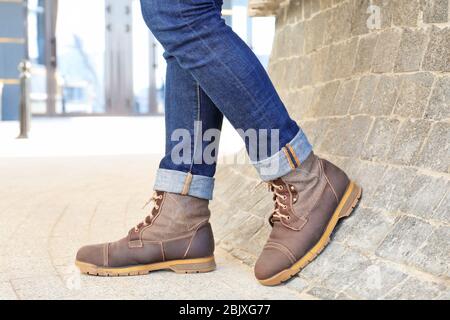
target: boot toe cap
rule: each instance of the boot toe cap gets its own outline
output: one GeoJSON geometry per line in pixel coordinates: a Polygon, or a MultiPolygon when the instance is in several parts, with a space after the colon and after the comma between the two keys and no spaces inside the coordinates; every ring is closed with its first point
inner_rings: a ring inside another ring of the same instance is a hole
{"type": "Polygon", "coordinates": [[[277,249],[273,248],[266,248],[263,252],[260,257],[256,263],[255,268],[255,276],[257,280],[266,280],[291,267],[292,263],[288,257],[282,252],[277,249]]]}
{"type": "Polygon", "coordinates": [[[103,244],[99,245],[93,245],[85,246],[80,249],[79,250],[76,256],[76,260],[79,262],[91,264],[97,266],[103,266],[104,262],[104,248],[106,244],[103,244]]]}

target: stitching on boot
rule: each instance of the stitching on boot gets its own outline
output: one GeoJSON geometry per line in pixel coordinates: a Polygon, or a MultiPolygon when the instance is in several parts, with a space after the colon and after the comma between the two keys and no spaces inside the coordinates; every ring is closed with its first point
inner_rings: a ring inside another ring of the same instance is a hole
{"type": "Polygon", "coordinates": [[[266,248],[271,248],[276,249],[286,255],[292,263],[295,263],[296,261],[295,255],[291,252],[289,248],[288,248],[282,244],[275,242],[268,242],[265,247],[266,248]]]}
{"type": "Polygon", "coordinates": [[[195,230],[195,231],[191,238],[187,248],[183,257],[183,260],[187,256],[189,252],[194,239],[197,234],[199,229],[206,225],[207,225],[208,221],[209,220],[205,220],[198,224],[196,229],[195,230]]]}
{"type": "Polygon", "coordinates": [[[162,258],[163,261],[166,261],[165,254],[165,252],[163,242],[159,242],[161,250],[162,258]]]}
{"type": "Polygon", "coordinates": [[[339,203],[339,199],[335,190],[329,179],[324,170],[323,164],[321,159],[320,163],[322,171],[323,169],[323,174],[327,182],[327,183],[330,187],[335,197],[337,203],[339,203]]]}
{"type": "Polygon", "coordinates": [[[103,250],[103,261],[104,259],[103,263],[105,267],[108,267],[109,265],[109,256],[108,258],[109,252],[109,243],[108,243],[104,245],[103,250]]]}
{"type": "Polygon", "coordinates": [[[143,246],[143,241],[141,240],[132,240],[134,241],[129,241],[128,244],[129,248],[142,248],[143,246]]]}

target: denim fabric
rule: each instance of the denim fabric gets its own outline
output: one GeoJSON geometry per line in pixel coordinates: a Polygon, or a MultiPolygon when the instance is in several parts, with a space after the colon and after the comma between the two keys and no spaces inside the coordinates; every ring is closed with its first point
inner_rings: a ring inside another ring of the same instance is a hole
{"type": "MultiPolygon", "coordinates": [[[[154,35],[163,46],[168,64],[167,76],[166,109],[167,140],[166,155],[161,163],[155,189],[164,187],[160,181],[170,181],[165,178],[170,171],[174,173],[174,185],[171,191],[180,189],[177,171],[187,173],[182,190],[212,188],[215,164],[198,163],[193,161],[195,154],[201,153],[208,143],[192,140],[190,153],[192,161],[179,164],[172,162],[172,152],[179,141],[172,141],[172,134],[174,130],[182,128],[189,130],[192,137],[197,129],[193,124],[198,120],[202,121],[202,131],[215,128],[221,129],[223,114],[237,130],[279,130],[278,147],[262,151],[257,140],[257,146],[251,145],[249,139],[244,139],[251,158],[264,180],[280,177],[294,169],[307,158],[312,148],[299,126],[290,117],[265,70],[249,47],[230,28],[221,17],[222,0],[140,0],[144,19],[154,35]],[[270,165],[271,169],[266,172],[268,163],[279,161],[276,166],[270,165]],[[195,179],[195,175],[212,179],[205,183],[206,179],[195,179]],[[256,149],[256,153],[249,152],[256,149]]],[[[270,133],[267,137],[267,145],[272,146],[272,138],[270,133]]],[[[212,190],[206,190],[201,197],[212,194],[212,190]]]]}

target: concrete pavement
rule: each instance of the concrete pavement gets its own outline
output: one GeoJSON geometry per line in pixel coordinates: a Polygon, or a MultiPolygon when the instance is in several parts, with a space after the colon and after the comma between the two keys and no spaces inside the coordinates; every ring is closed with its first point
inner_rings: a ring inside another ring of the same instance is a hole
{"type": "Polygon", "coordinates": [[[123,156],[105,156],[44,158],[0,158],[0,240],[2,244],[0,251],[0,299],[291,299],[310,298],[306,295],[300,295],[289,287],[265,288],[255,281],[251,269],[221,250],[217,251],[218,270],[212,273],[197,275],[180,275],[167,271],[156,272],[144,277],[112,278],[100,278],[81,276],[73,265],[75,255],[78,248],[85,244],[116,240],[124,236],[128,230],[145,217],[149,213],[140,209],[151,194],[153,176],[159,157],[148,155],[127,155],[123,156]]]}

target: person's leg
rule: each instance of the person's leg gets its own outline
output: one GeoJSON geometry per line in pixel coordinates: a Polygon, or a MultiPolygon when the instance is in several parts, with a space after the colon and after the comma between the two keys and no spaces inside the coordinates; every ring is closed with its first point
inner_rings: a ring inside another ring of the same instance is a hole
{"type": "Polygon", "coordinates": [[[186,70],[181,68],[176,59],[169,54],[165,54],[167,67],[165,110],[166,126],[166,154],[161,163],[157,175],[154,190],[175,193],[210,200],[212,199],[218,152],[219,139],[223,121],[223,116],[190,73],[186,70]]]}
{"type": "Polygon", "coordinates": [[[216,166],[217,148],[223,117],[189,72],[181,68],[176,60],[171,55],[165,55],[167,63],[166,100],[165,114],[166,118],[166,155],[161,162],[157,175],[155,186],[156,193],[154,197],[155,207],[145,221],[132,229],[124,239],[116,242],[83,247],[77,254],[76,263],[82,272],[92,275],[127,275],[146,274],[152,270],[167,269],[182,273],[213,271],[215,267],[214,256],[214,239],[209,221],[210,215],[207,202],[212,196],[216,166]],[[206,144],[197,138],[208,131],[213,129],[216,148],[210,153],[210,157],[204,157],[206,144]]]}
{"type": "Polygon", "coordinates": [[[339,219],[349,215],[361,196],[361,188],[349,180],[344,172],[332,164],[315,156],[305,135],[295,122],[291,119],[264,69],[250,49],[225,23],[221,18],[220,9],[214,0],[141,0],[144,18],[149,27],[168,52],[175,57],[182,68],[189,71],[206,93],[236,129],[261,131],[269,130],[268,143],[272,143],[270,134],[272,130],[279,130],[279,146],[264,155],[265,147],[257,141],[256,146],[257,152],[252,154],[252,145],[247,141],[247,147],[251,157],[263,180],[268,181],[274,194],[275,207],[271,220],[273,229],[268,241],[255,267],[255,274],[259,281],[266,285],[274,285],[286,280],[297,273],[320,253],[328,242],[330,235],[339,219]]]}
{"type": "Polygon", "coordinates": [[[181,67],[174,57],[166,52],[167,68],[165,115],[166,119],[166,154],[160,164],[154,188],[156,192],[154,197],[155,207],[145,221],[131,230],[126,237],[119,241],[99,245],[87,246],[80,249],[75,262],[82,272],[93,275],[128,275],[145,274],[151,271],[161,269],[171,269],[180,273],[208,272],[214,270],[214,239],[209,221],[210,213],[207,202],[212,198],[220,132],[223,120],[223,116],[189,72],[181,67]]]}
{"type": "Polygon", "coordinates": [[[251,139],[246,141],[250,155],[263,180],[269,181],[285,175],[300,165],[311,154],[312,148],[305,135],[296,122],[292,120],[270,80],[264,68],[251,50],[230,28],[221,17],[220,7],[215,0],[141,0],[143,15],[148,26],[169,54],[175,57],[181,67],[191,73],[200,86],[235,128],[248,133],[250,129],[257,133],[268,131],[268,137],[262,146],[251,139]],[[266,151],[265,142],[270,146],[274,143],[279,145],[266,151]],[[272,142],[272,134],[279,129],[279,137],[275,136],[272,142]]]}

